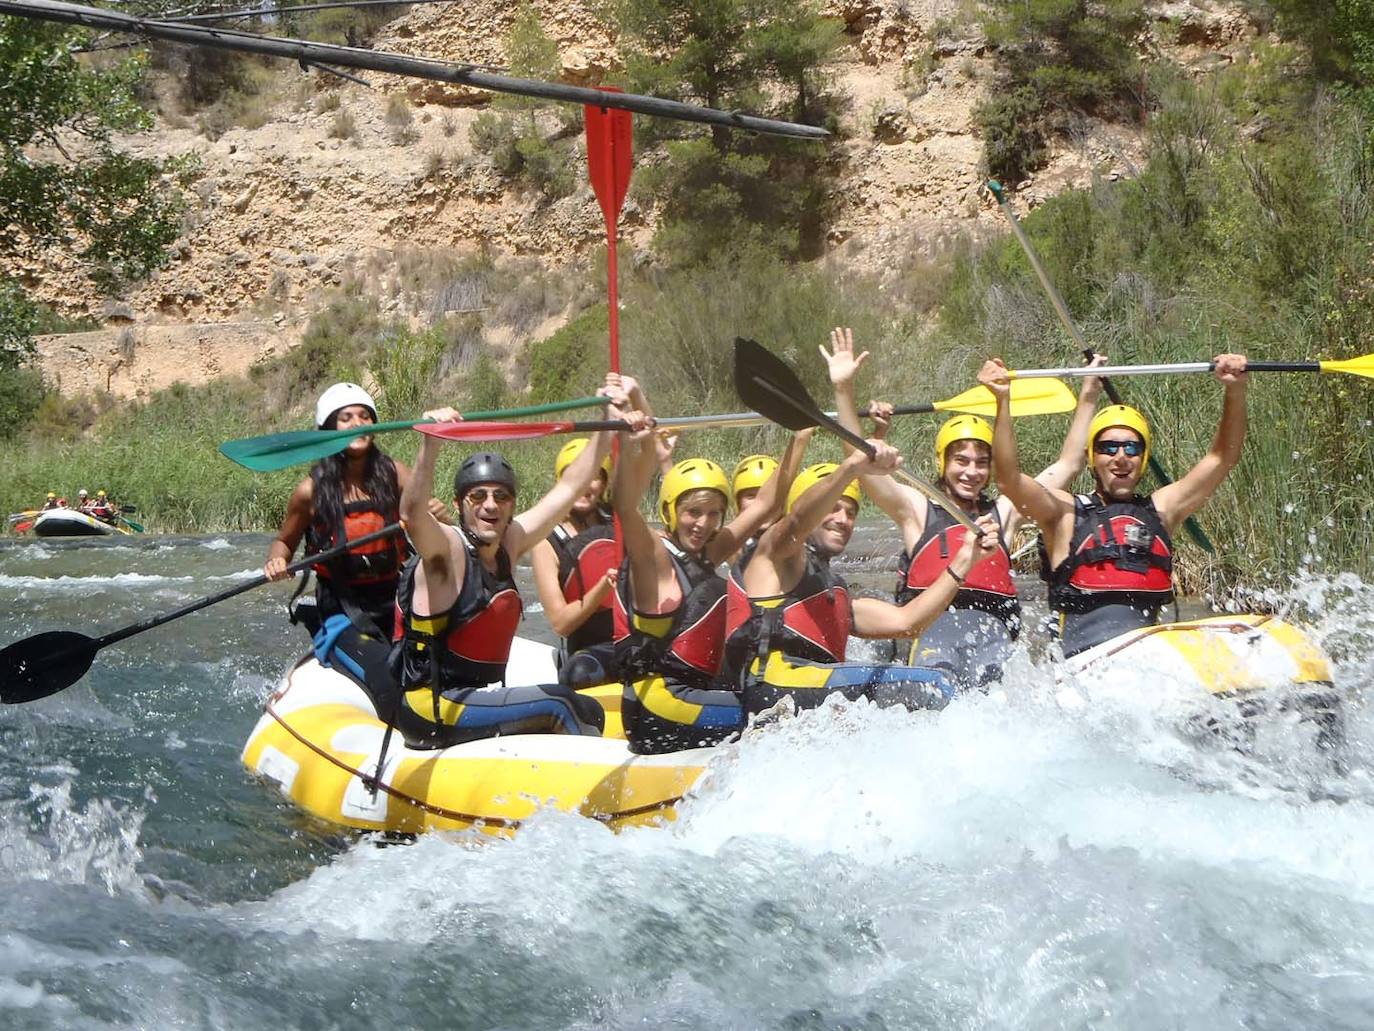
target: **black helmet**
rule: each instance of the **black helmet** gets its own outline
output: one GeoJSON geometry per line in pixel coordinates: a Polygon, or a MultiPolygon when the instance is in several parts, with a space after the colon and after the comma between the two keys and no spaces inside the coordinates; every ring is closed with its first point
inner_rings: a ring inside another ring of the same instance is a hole
{"type": "Polygon", "coordinates": [[[507,487],[513,494],[517,493],[516,475],[514,469],[504,456],[495,452],[477,452],[465,459],[456,473],[454,483],[454,497],[461,499],[467,491],[480,484],[497,484],[507,487]]]}

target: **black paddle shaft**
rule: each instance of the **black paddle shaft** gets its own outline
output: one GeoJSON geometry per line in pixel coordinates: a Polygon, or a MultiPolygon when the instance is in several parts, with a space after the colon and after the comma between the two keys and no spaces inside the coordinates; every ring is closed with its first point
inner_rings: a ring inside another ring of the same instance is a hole
{"type": "MultiPolygon", "coordinates": [[[[256,588],[268,582],[266,575],[260,575],[216,594],[198,600],[171,612],[147,619],[96,638],[73,631],[49,631],[15,642],[0,651],[0,702],[11,704],[33,701],[62,690],[78,681],[89,668],[97,652],[103,648],[256,588]]],[[[313,554],[286,567],[286,572],[294,573],[323,561],[328,561],[360,546],[401,532],[401,525],[396,523],[323,552],[313,554]]]]}

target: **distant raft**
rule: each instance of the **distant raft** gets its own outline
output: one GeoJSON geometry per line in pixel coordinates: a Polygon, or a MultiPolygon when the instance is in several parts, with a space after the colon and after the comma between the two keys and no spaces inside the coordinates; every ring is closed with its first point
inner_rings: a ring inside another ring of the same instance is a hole
{"type": "Polygon", "coordinates": [[[1334,683],[1330,660],[1318,644],[1298,627],[1267,613],[1219,616],[1147,627],[1125,633],[1064,661],[1060,679],[1099,685],[1120,685],[1137,692],[1148,681],[1148,690],[1185,703],[1190,699],[1222,698],[1236,701],[1243,717],[1274,711],[1292,711],[1319,724],[1324,743],[1336,743],[1342,732],[1341,697],[1334,683]]]}
{"type": "Polygon", "coordinates": [[[32,530],[37,537],[107,536],[117,533],[128,534],[128,531],[77,510],[68,508],[58,508],[41,511],[34,520],[32,530]]]}
{"type": "MultiPolygon", "coordinates": [[[[361,830],[406,833],[475,828],[491,834],[511,835],[536,811],[546,808],[579,813],[614,828],[660,824],[675,817],[675,807],[703,774],[713,749],[696,749],[661,755],[633,755],[622,737],[525,734],[483,739],[440,750],[409,749],[393,734],[376,794],[365,781],[376,771],[385,727],[365,693],[350,679],[307,658],[294,667],[271,696],[241,755],[247,769],[275,783],[283,794],[308,813],[330,823],[361,830]]],[[[553,665],[543,646],[517,641],[511,683],[523,666],[520,682],[551,682],[553,665]],[[547,679],[526,679],[546,670],[547,679]]],[[[607,734],[621,734],[618,707],[619,686],[594,690],[607,710],[607,734]]]]}

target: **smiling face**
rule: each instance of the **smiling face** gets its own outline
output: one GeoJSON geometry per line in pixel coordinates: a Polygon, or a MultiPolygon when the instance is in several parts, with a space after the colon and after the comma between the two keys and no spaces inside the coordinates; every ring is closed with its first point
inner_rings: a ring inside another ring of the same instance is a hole
{"type": "Polygon", "coordinates": [[[1093,441],[1092,470],[1101,494],[1106,498],[1114,500],[1125,500],[1131,497],[1143,475],[1145,464],[1142,438],[1136,431],[1123,427],[1109,427],[1101,432],[1093,441]],[[1142,452],[1134,456],[1127,454],[1127,445],[1142,452]],[[1114,450],[1115,454],[1107,453],[1114,450]]]}
{"type": "Polygon", "coordinates": [[[693,555],[699,555],[722,525],[726,509],[726,498],[714,489],[698,489],[682,495],[677,501],[676,510],[677,523],[674,536],[679,546],[693,555]]]}
{"type": "Polygon", "coordinates": [[[946,452],[942,484],[950,495],[960,502],[975,503],[987,486],[991,475],[991,450],[984,442],[973,440],[962,440],[950,445],[946,452]]]}
{"type": "MultiPolygon", "coordinates": [[[[350,405],[337,410],[331,417],[332,428],[338,430],[352,429],[359,426],[375,424],[375,418],[371,410],[366,405],[350,405]]],[[[374,437],[369,434],[352,439],[344,452],[351,457],[364,455],[370,447],[374,437]]]]}
{"type": "Polygon", "coordinates": [[[853,534],[857,522],[858,506],[851,498],[840,496],[831,511],[810,536],[809,540],[815,550],[822,558],[829,559],[836,557],[844,551],[853,534]]]}
{"type": "Polygon", "coordinates": [[[501,541],[514,516],[516,499],[507,486],[495,483],[473,485],[461,498],[455,498],[465,527],[482,545],[496,544],[501,541]]]}

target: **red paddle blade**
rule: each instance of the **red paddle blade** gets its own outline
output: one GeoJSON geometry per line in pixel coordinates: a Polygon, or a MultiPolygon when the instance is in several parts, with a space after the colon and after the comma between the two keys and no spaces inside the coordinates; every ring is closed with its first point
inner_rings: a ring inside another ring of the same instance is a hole
{"type": "Polygon", "coordinates": [[[534,439],[554,434],[575,432],[574,422],[548,422],[518,423],[471,421],[453,421],[455,422],[418,424],[413,428],[428,436],[457,441],[486,441],[534,439]]]}
{"type": "MultiPolygon", "coordinates": [[[[590,179],[604,216],[608,231],[614,231],[631,177],[633,153],[632,144],[632,115],[628,110],[604,108],[588,104],[584,109],[588,160],[590,179]]],[[[605,92],[622,92],[614,87],[599,87],[605,92]]]]}
{"type": "Polygon", "coordinates": [[[16,523],[14,526],[16,533],[22,533],[26,532],[32,528],[34,524],[34,520],[27,520],[16,523]]]}

